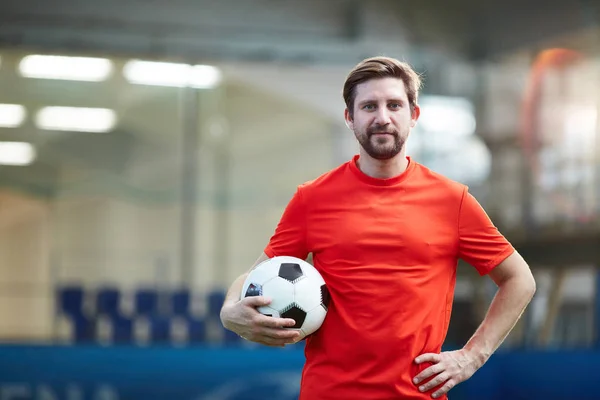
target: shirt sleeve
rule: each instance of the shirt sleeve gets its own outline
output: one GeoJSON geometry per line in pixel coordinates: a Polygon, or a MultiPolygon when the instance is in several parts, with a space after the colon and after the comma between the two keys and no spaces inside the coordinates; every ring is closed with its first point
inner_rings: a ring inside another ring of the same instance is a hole
{"type": "Polygon", "coordinates": [[[463,194],[459,215],[459,257],[477,269],[480,275],[484,275],[488,273],[510,255],[514,252],[514,248],[508,241],[499,231],[477,200],[469,193],[467,188],[465,188],[463,194]]]}
{"type": "Polygon", "coordinates": [[[306,240],[306,208],[303,196],[299,187],[287,205],[279,222],[268,244],[264,250],[265,254],[271,258],[277,256],[290,256],[302,259],[306,259],[308,255],[306,240]]]}

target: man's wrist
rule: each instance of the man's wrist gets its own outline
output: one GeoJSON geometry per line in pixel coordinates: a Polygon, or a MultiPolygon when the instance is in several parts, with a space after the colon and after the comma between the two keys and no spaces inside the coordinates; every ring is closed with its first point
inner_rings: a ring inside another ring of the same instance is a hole
{"type": "Polygon", "coordinates": [[[227,328],[227,317],[228,311],[233,304],[233,302],[229,300],[226,300],[221,308],[220,313],[220,317],[221,321],[225,328],[227,328]]]}
{"type": "Polygon", "coordinates": [[[481,368],[487,361],[491,356],[491,352],[486,350],[481,346],[479,346],[468,343],[463,350],[467,353],[470,358],[475,364],[477,368],[481,368]]]}

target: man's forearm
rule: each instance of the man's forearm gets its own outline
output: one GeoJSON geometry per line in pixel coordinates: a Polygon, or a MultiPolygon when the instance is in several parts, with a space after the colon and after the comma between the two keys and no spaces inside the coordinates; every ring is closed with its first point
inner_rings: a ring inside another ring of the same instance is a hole
{"type": "Polygon", "coordinates": [[[493,300],[483,321],[475,333],[467,343],[464,348],[474,356],[477,361],[478,367],[482,366],[497,349],[508,335],[515,325],[521,316],[524,310],[531,300],[535,291],[535,282],[527,277],[515,277],[504,282],[500,285],[496,295],[493,300]]]}
{"type": "Polygon", "coordinates": [[[236,302],[240,300],[241,293],[243,286],[245,280],[249,273],[244,273],[234,280],[227,292],[225,300],[224,305],[230,304],[236,302]]]}

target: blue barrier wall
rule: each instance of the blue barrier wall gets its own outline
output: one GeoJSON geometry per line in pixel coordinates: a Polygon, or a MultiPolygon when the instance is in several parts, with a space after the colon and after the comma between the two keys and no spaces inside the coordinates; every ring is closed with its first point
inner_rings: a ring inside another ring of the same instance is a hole
{"type": "Polygon", "coordinates": [[[600,271],[597,267],[597,271],[595,275],[595,287],[594,310],[594,319],[595,325],[594,330],[595,334],[594,341],[594,347],[600,350],[600,271]]]}
{"type": "MultiPolygon", "coordinates": [[[[297,398],[300,373],[304,359],[301,349],[274,349],[264,348],[249,350],[230,348],[185,348],[85,347],[1,346],[0,351],[0,400],[188,400],[291,400],[297,398]]],[[[450,400],[503,400],[507,399],[582,400],[600,399],[600,353],[575,352],[533,353],[498,353],[469,381],[460,385],[451,392],[450,400]]]]}

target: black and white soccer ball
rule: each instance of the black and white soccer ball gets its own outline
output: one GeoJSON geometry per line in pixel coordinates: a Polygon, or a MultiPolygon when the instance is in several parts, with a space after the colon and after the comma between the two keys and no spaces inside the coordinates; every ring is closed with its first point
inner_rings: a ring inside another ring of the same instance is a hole
{"type": "Polygon", "coordinates": [[[261,313],[269,316],[294,319],[296,323],[291,329],[296,329],[300,331],[300,340],[318,330],[324,321],[329,307],[330,297],[326,284],[320,273],[310,263],[298,258],[286,256],[280,256],[272,258],[261,263],[250,272],[243,285],[241,298],[253,296],[266,296],[272,300],[268,306],[259,307],[257,310],[261,313]]]}

